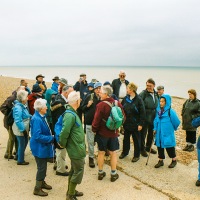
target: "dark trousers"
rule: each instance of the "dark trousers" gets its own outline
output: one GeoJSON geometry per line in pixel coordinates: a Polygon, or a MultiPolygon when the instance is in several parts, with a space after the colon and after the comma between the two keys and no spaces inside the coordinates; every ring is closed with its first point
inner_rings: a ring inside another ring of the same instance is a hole
{"type": "Polygon", "coordinates": [[[71,181],[72,183],[79,184],[82,182],[83,175],[84,173],[84,169],[85,159],[70,159],[71,161],[71,168],[69,174],[70,174],[69,177],[69,182],[71,181]]]}
{"type": "Polygon", "coordinates": [[[37,170],[36,179],[38,181],[42,181],[44,180],[46,176],[47,166],[47,160],[49,159],[45,158],[41,158],[35,157],[36,162],[37,166],[37,170]]]}
{"type": "Polygon", "coordinates": [[[186,142],[194,144],[196,143],[196,131],[186,131],[186,142]]]}
{"type": "Polygon", "coordinates": [[[130,146],[130,137],[131,135],[133,140],[134,146],[134,157],[140,157],[140,150],[141,138],[141,134],[140,132],[136,130],[131,131],[127,131],[125,128],[123,143],[123,154],[127,155],[129,154],[130,146]]]}
{"type": "Polygon", "coordinates": [[[141,151],[144,151],[145,149],[145,139],[146,141],[146,148],[150,149],[151,145],[152,145],[153,135],[153,126],[152,124],[148,124],[146,123],[143,127],[141,131],[141,151]],[[147,140],[146,138],[147,136],[147,140]]]}
{"type": "MultiPolygon", "coordinates": [[[[167,153],[170,158],[175,158],[176,157],[175,148],[176,147],[169,147],[171,148],[166,148],[167,153]]],[[[166,159],[165,158],[164,148],[158,147],[157,146],[158,152],[158,158],[162,159],[166,159]]]]}

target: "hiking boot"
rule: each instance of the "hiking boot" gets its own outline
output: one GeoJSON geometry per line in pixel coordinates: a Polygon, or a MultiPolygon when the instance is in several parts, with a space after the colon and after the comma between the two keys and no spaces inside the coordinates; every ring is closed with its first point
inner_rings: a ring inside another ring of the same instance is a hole
{"type": "Polygon", "coordinates": [[[44,181],[43,180],[41,187],[43,189],[51,190],[52,188],[53,187],[49,185],[44,181]]]}
{"type": "Polygon", "coordinates": [[[188,143],[183,149],[183,151],[188,151],[189,147],[188,143]]]}
{"type": "Polygon", "coordinates": [[[93,158],[89,157],[89,166],[90,168],[94,168],[95,167],[94,160],[93,158]]]}
{"type": "Polygon", "coordinates": [[[136,162],[141,158],[138,157],[133,157],[132,162],[136,162]]]}
{"type": "Polygon", "coordinates": [[[66,197],[66,200],[78,200],[75,195],[69,195],[69,193],[66,197]]]}
{"type": "Polygon", "coordinates": [[[102,180],[106,175],[106,173],[104,172],[102,173],[98,173],[98,180],[102,180]]]}
{"type": "Polygon", "coordinates": [[[196,182],[196,186],[199,187],[200,185],[200,180],[197,180],[196,182]]]}
{"type": "Polygon", "coordinates": [[[121,156],[120,154],[119,159],[122,159],[127,156],[127,154],[121,153],[121,156]]]}
{"type": "Polygon", "coordinates": [[[69,176],[69,172],[65,172],[63,173],[56,171],[56,175],[63,176],[69,176]]]}
{"type": "Polygon", "coordinates": [[[194,145],[189,145],[189,147],[187,151],[190,152],[194,151],[194,145]]]}
{"type": "Polygon", "coordinates": [[[141,155],[144,157],[148,157],[148,155],[146,151],[144,149],[142,152],[141,150],[141,155]]]}
{"type": "Polygon", "coordinates": [[[163,160],[159,160],[158,163],[153,167],[158,168],[164,165],[164,164],[163,160]]]}
{"type": "Polygon", "coordinates": [[[48,196],[48,193],[43,191],[42,188],[43,181],[36,181],[36,185],[33,192],[34,195],[43,196],[48,196]]]}
{"type": "Polygon", "coordinates": [[[157,151],[151,148],[151,151],[150,148],[146,148],[146,151],[152,153],[153,154],[157,154],[157,151]]]}
{"type": "Polygon", "coordinates": [[[111,173],[111,180],[110,178],[111,182],[112,182],[116,181],[119,177],[119,175],[117,173],[113,175],[111,173]]]}
{"type": "Polygon", "coordinates": [[[83,196],[83,192],[78,192],[80,191],[75,190],[75,196],[78,197],[83,196]]]}
{"type": "Polygon", "coordinates": [[[29,165],[29,162],[24,162],[26,161],[22,162],[17,162],[17,165],[29,165]]]}
{"type": "Polygon", "coordinates": [[[172,160],[171,164],[167,167],[170,168],[174,168],[176,166],[177,162],[176,160],[172,160]]]}

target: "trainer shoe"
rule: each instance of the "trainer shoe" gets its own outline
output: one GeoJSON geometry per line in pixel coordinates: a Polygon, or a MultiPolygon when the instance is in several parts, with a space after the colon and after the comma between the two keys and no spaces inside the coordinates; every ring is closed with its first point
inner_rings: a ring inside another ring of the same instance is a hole
{"type": "Polygon", "coordinates": [[[110,178],[111,182],[115,182],[119,177],[119,175],[117,173],[113,175],[111,173],[111,180],[110,178]]]}
{"type": "Polygon", "coordinates": [[[104,173],[98,173],[98,180],[102,180],[106,175],[106,172],[102,172],[104,173]]]}

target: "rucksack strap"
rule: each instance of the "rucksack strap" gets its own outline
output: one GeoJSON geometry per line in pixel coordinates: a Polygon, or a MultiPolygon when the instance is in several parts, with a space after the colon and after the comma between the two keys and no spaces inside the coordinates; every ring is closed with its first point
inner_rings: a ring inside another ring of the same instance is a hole
{"type": "Polygon", "coordinates": [[[62,115],[64,118],[65,113],[70,113],[75,116],[75,123],[79,128],[80,126],[80,125],[76,120],[76,115],[73,111],[69,110],[66,110],[62,115]]]}

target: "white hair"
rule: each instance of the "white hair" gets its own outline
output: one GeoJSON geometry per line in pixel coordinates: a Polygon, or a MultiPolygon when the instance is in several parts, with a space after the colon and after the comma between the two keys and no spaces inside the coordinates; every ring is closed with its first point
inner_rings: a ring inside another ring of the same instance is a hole
{"type": "Polygon", "coordinates": [[[80,92],[72,91],[68,96],[68,100],[69,104],[73,104],[78,100],[80,99],[80,92]]]}
{"type": "Polygon", "coordinates": [[[34,103],[34,109],[39,112],[42,108],[46,107],[46,105],[47,101],[44,99],[38,98],[40,99],[37,99],[34,103]]]}
{"type": "Polygon", "coordinates": [[[22,103],[22,101],[26,100],[28,95],[28,92],[24,90],[19,90],[17,93],[17,100],[22,103]]]}
{"type": "Polygon", "coordinates": [[[113,93],[113,89],[112,88],[110,85],[104,85],[106,86],[102,86],[101,89],[102,93],[105,94],[106,94],[110,97],[111,97],[113,93]]]}

